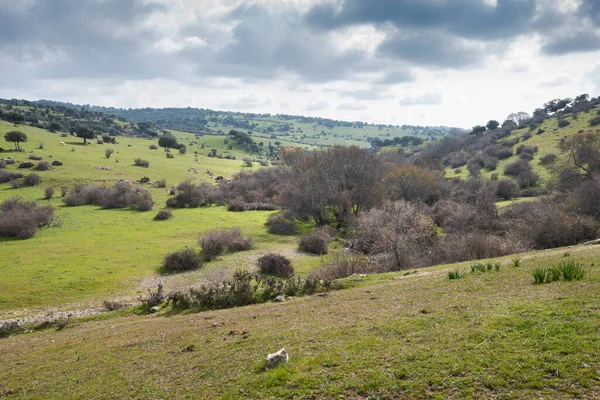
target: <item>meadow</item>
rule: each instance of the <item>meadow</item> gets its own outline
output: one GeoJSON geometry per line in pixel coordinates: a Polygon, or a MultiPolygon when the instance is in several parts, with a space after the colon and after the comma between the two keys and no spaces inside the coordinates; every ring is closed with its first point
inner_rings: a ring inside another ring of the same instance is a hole
{"type": "MultiPolygon", "coordinates": [[[[203,136],[196,140],[192,134],[175,132],[176,136],[189,147],[185,156],[173,150],[174,158],[167,158],[163,149],[150,150],[149,146],[157,141],[119,136],[117,145],[91,143],[85,147],[81,139],[71,136],[65,138],[40,129],[0,122],[0,138],[9,130],[18,129],[28,134],[28,142],[22,144],[23,152],[3,151],[2,156],[25,162],[31,153],[48,161],[61,160],[65,165],[37,173],[43,178],[39,186],[14,189],[8,184],[0,184],[0,202],[15,196],[55,206],[55,225],[43,229],[30,240],[0,239],[2,254],[0,265],[0,319],[51,307],[80,307],[99,306],[103,300],[115,298],[132,301],[160,278],[187,286],[201,281],[203,276],[213,270],[236,268],[242,266],[253,268],[257,255],[285,247],[295,259],[301,271],[303,265],[318,264],[320,260],[295,252],[296,237],[270,235],[264,225],[269,212],[232,213],[221,207],[173,210],[173,219],[165,221],[153,221],[156,212],[165,206],[169,188],[188,178],[197,183],[215,181],[206,172],[229,177],[242,170],[253,170],[242,166],[243,153],[235,144],[231,152],[239,158],[232,160],[206,157],[209,148],[217,148],[219,153],[229,151],[223,136],[203,136]],[[243,234],[255,240],[255,249],[232,257],[224,257],[208,264],[200,271],[187,275],[184,281],[176,277],[163,276],[158,272],[163,258],[167,253],[187,247],[195,247],[201,233],[216,228],[229,228],[239,226],[243,234]],[[147,176],[153,181],[166,178],[167,189],[140,185],[150,191],[155,202],[153,210],[146,212],[127,210],[104,210],[95,206],[66,207],[60,197],[60,187],[71,187],[78,183],[89,183],[111,185],[120,179],[135,181],[147,176]],[[49,200],[43,200],[45,186],[55,187],[55,196],[49,200]],[[150,161],[149,168],[134,166],[133,160],[139,157],[150,161]],[[107,147],[116,151],[107,159],[104,152],[107,147]],[[99,166],[108,167],[110,171],[98,169],[99,166]],[[60,146],[58,141],[64,141],[67,146],[60,146]],[[199,144],[189,146],[191,140],[199,144]]],[[[7,170],[16,170],[17,164],[7,166],[7,170]]]]}
{"type": "Polygon", "coordinates": [[[167,308],[155,315],[138,316],[122,311],[71,321],[66,327],[33,331],[0,340],[4,368],[0,373],[0,390],[24,398],[247,398],[251,399],[284,398],[395,398],[498,398],[509,399],[536,398],[571,398],[592,399],[600,397],[600,293],[599,246],[581,246],[522,255],[517,268],[509,257],[490,261],[502,263],[499,271],[470,273],[468,263],[395,273],[345,278],[344,283],[349,289],[276,303],[189,314],[173,313],[167,308]],[[587,273],[583,280],[534,285],[531,272],[535,267],[556,265],[567,258],[583,264],[587,273]],[[290,355],[289,364],[270,370],[263,369],[265,355],[284,347],[290,355]],[[464,272],[462,279],[448,280],[448,271],[461,268],[464,272]]]}

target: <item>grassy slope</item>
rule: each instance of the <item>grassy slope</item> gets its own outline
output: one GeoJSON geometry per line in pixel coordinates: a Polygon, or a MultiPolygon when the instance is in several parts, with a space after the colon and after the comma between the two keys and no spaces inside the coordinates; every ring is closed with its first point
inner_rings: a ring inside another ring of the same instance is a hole
{"type": "MultiPolygon", "coordinates": [[[[539,164],[540,157],[552,153],[559,155],[560,151],[558,146],[560,139],[574,135],[580,131],[589,132],[599,131],[599,129],[590,126],[589,120],[597,115],[597,108],[585,113],[579,113],[578,118],[574,120],[571,115],[564,118],[570,122],[569,126],[562,128],[558,127],[556,118],[548,118],[539,127],[532,131],[527,128],[513,131],[510,136],[501,140],[509,140],[513,138],[520,138],[526,133],[531,133],[532,137],[526,141],[522,141],[513,146],[514,156],[505,160],[500,161],[496,170],[492,171],[482,170],[482,175],[489,179],[494,172],[501,178],[507,178],[503,174],[504,166],[519,159],[518,155],[516,155],[516,148],[521,145],[532,146],[537,146],[539,150],[530,164],[536,173],[546,182],[551,178],[551,172],[545,167],[539,164]],[[545,132],[541,134],[537,134],[539,128],[545,132]]],[[[462,166],[460,174],[456,174],[452,168],[447,167],[445,172],[447,177],[452,178],[458,176],[464,179],[468,178],[469,174],[466,166],[462,166]]]]}
{"type": "Polygon", "coordinates": [[[447,280],[447,267],[432,267],[407,276],[398,273],[350,279],[357,288],[335,292],[326,297],[299,298],[292,301],[186,315],[124,316],[71,324],[61,331],[45,330],[0,340],[4,368],[0,369],[0,390],[10,390],[24,398],[357,398],[599,398],[600,394],[600,271],[598,267],[599,246],[582,246],[569,249],[570,257],[588,265],[585,280],[535,285],[529,271],[535,266],[553,265],[565,259],[561,249],[524,256],[521,268],[510,267],[507,259],[499,272],[467,274],[463,280],[447,280]],[[284,346],[291,357],[289,365],[265,372],[260,369],[265,355],[284,346]],[[184,350],[194,344],[194,351],[184,350]]]}
{"type": "MultiPolygon", "coordinates": [[[[153,221],[156,210],[164,207],[167,196],[166,189],[150,189],[156,203],[153,212],[137,212],[126,210],[102,210],[93,206],[65,207],[59,197],[59,186],[75,184],[76,180],[110,184],[119,179],[136,180],[146,175],[154,181],[165,177],[168,185],[175,185],[187,176],[199,182],[211,180],[205,172],[209,170],[218,175],[230,176],[241,169],[242,161],[211,158],[204,156],[207,150],[192,146],[186,155],[176,154],[174,159],[167,159],[163,150],[149,150],[148,146],[156,141],[131,138],[119,138],[119,145],[82,145],[81,140],[73,137],[64,138],[36,128],[18,127],[27,133],[29,140],[22,145],[26,152],[2,152],[0,157],[11,156],[18,160],[26,160],[30,151],[46,160],[62,160],[65,165],[46,172],[38,172],[43,182],[37,187],[14,190],[7,184],[0,185],[0,202],[15,195],[54,205],[59,225],[41,230],[35,238],[23,241],[1,238],[2,258],[0,265],[0,319],[8,313],[24,307],[53,306],[77,302],[98,302],[114,296],[131,297],[143,291],[143,280],[157,276],[157,269],[166,253],[188,246],[195,246],[200,233],[210,229],[239,226],[244,234],[256,239],[256,249],[231,258],[226,257],[197,273],[186,275],[185,284],[196,282],[213,269],[223,266],[232,268],[252,264],[247,258],[255,259],[262,252],[295,247],[295,237],[278,237],[267,233],[264,223],[270,212],[231,213],[220,207],[174,210],[174,219],[167,221],[153,221]],[[44,189],[48,184],[56,187],[57,195],[50,201],[42,200],[44,189]],[[139,157],[150,160],[150,168],[133,167],[133,159],[139,157]],[[113,147],[116,151],[109,160],[104,157],[105,147],[113,147]],[[109,166],[111,171],[98,170],[96,166],[109,166]],[[200,154],[196,163],[193,152],[196,148],[200,154]],[[68,142],[68,146],[58,146],[59,140],[68,142]],[[44,150],[37,149],[40,142],[44,142],[44,150]],[[197,174],[189,168],[196,168],[197,174]]],[[[221,136],[206,136],[201,139],[222,151],[228,150],[221,136]]],[[[298,267],[319,261],[308,257],[293,253],[298,267]]],[[[0,138],[7,131],[16,128],[9,124],[0,122],[0,138]]],[[[194,137],[188,134],[182,134],[187,145],[194,137]]],[[[234,147],[232,151],[242,156],[242,152],[234,147]]],[[[16,170],[16,165],[7,166],[7,170],[16,170]]]]}

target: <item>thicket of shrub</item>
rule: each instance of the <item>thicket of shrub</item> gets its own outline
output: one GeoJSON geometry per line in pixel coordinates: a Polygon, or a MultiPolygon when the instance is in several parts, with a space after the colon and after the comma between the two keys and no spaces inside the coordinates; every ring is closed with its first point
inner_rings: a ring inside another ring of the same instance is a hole
{"type": "Polygon", "coordinates": [[[295,272],[290,259],[282,255],[273,253],[269,253],[262,256],[257,260],[257,265],[260,272],[266,274],[278,276],[278,277],[289,278],[293,276],[295,272]]]}
{"type": "Polygon", "coordinates": [[[279,214],[275,215],[272,215],[267,218],[266,226],[268,226],[268,232],[271,233],[281,235],[292,235],[298,233],[298,228],[293,220],[286,219],[284,215],[279,214]]]}
{"type": "Polygon", "coordinates": [[[64,203],[68,206],[95,205],[108,209],[115,208],[130,208],[142,211],[148,211],[152,209],[154,203],[150,194],[147,190],[132,185],[126,181],[121,181],[116,183],[113,187],[109,187],[98,185],[86,185],[80,184],[73,187],[63,199],[64,203]]]}
{"type": "Polygon", "coordinates": [[[299,249],[305,252],[319,255],[328,253],[329,244],[332,239],[331,231],[329,227],[322,227],[304,236],[299,239],[299,249]]]}
{"type": "Polygon", "coordinates": [[[159,221],[166,220],[172,218],[172,212],[170,209],[166,209],[164,210],[160,210],[156,215],[154,218],[154,220],[161,220],[159,221]]]}
{"type": "Polygon", "coordinates": [[[47,200],[52,198],[55,192],[55,190],[53,186],[47,186],[44,191],[44,198],[47,199],[47,200]]]}
{"type": "Polygon", "coordinates": [[[195,250],[190,248],[186,248],[186,249],[170,253],[165,256],[162,266],[165,271],[176,272],[188,271],[197,269],[202,266],[202,262],[200,257],[195,250]]]}
{"type": "Polygon", "coordinates": [[[357,274],[362,274],[370,272],[383,272],[369,267],[368,261],[365,256],[360,254],[340,253],[334,253],[329,261],[325,264],[312,271],[309,276],[321,280],[321,279],[333,281],[333,280],[340,279],[357,274]]]}
{"type": "Polygon", "coordinates": [[[201,237],[198,243],[202,249],[202,254],[206,260],[210,260],[226,252],[234,252],[248,250],[253,247],[253,242],[250,238],[245,238],[238,227],[234,227],[229,230],[224,230],[218,229],[205,232],[201,237]]]}
{"type": "Polygon", "coordinates": [[[0,204],[0,236],[5,236],[14,237],[20,239],[27,239],[33,237],[41,227],[50,225],[52,221],[54,213],[53,207],[49,206],[40,206],[33,202],[26,201],[18,198],[11,198],[0,204]]]}
{"type": "Polygon", "coordinates": [[[275,299],[278,295],[293,296],[302,296],[327,291],[335,287],[330,280],[321,280],[314,278],[295,278],[283,279],[275,277],[262,278],[245,270],[239,270],[234,273],[232,278],[221,281],[208,283],[197,288],[191,289],[187,292],[178,292],[170,293],[168,297],[174,308],[183,309],[210,310],[244,306],[251,304],[261,303],[275,299]]]}
{"type": "Polygon", "coordinates": [[[228,203],[227,210],[233,212],[254,211],[273,211],[277,209],[277,206],[271,203],[248,203],[238,200],[233,200],[228,203]]]}
{"type": "Polygon", "coordinates": [[[46,171],[51,170],[50,164],[46,161],[41,161],[35,166],[34,170],[39,171],[46,171]]]}
{"type": "Polygon", "coordinates": [[[146,167],[146,168],[149,167],[149,162],[150,161],[139,158],[137,158],[134,160],[134,164],[135,166],[146,167]]]}
{"type": "Polygon", "coordinates": [[[177,186],[175,190],[175,196],[167,200],[167,206],[174,208],[183,208],[188,207],[192,208],[208,206],[212,204],[223,204],[218,192],[218,188],[204,183],[200,185],[194,184],[191,179],[186,179],[177,186]]]}
{"type": "Polygon", "coordinates": [[[20,172],[16,172],[6,171],[2,170],[4,171],[0,171],[0,183],[7,183],[18,179],[23,178],[24,175],[20,172]]]}

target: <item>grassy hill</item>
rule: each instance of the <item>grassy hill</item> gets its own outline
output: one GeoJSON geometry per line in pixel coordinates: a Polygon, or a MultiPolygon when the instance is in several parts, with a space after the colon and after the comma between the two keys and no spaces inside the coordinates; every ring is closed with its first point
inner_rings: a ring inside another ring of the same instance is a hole
{"type": "Polygon", "coordinates": [[[332,292],[327,296],[310,296],[290,301],[185,315],[165,311],[152,316],[133,316],[117,312],[70,322],[65,328],[34,331],[0,340],[4,368],[0,372],[0,390],[16,397],[41,398],[310,398],[565,398],[594,399],[600,395],[600,343],[598,333],[600,317],[600,272],[597,261],[600,254],[599,246],[583,246],[524,255],[518,268],[508,259],[501,259],[500,271],[470,273],[464,263],[465,277],[454,281],[447,278],[451,266],[429,267],[413,274],[397,273],[348,278],[345,283],[353,289],[332,292]],[[534,267],[555,265],[564,260],[575,260],[586,265],[586,277],[579,281],[534,285],[531,272],[534,267]],[[262,369],[265,355],[284,347],[291,354],[288,365],[266,371],[262,369]]]}
{"type": "MultiPolygon", "coordinates": [[[[560,156],[561,152],[558,146],[562,141],[579,133],[600,132],[599,128],[591,123],[593,119],[598,117],[599,106],[597,105],[587,111],[576,113],[559,113],[546,118],[538,124],[533,125],[513,130],[508,134],[492,140],[478,149],[472,150],[467,159],[472,158],[478,154],[485,155],[484,147],[493,144],[503,145],[507,143],[512,152],[512,156],[498,160],[493,169],[484,167],[479,170],[482,177],[489,179],[512,179],[513,177],[504,172],[506,166],[519,160],[519,147],[528,146],[537,148],[528,162],[532,169],[541,179],[541,184],[545,185],[552,178],[551,163],[543,164],[542,159],[549,154],[560,156]],[[568,125],[560,127],[558,121],[567,121],[568,125]]],[[[458,167],[446,165],[444,170],[446,177],[451,178],[457,177],[465,179],[470,175],[466,159],[464,164],[458,167]]],[[[467,143],[476,141],[478,138],[470,138],[467,143]]],[[[460,148],[457,152],[463,151],[460,148]]]]}
{"type": "MultiPolygon", "coordinates": [[[[199,234],[210,229],[238,226],[256,241],[256,249],[246,255],[252,257],[273,247],[294,242],[294,238],[282,238],[267,234],[264,223],[269,212],[235,213],[227,212],[224,207],[174,210],[174,219],[167,221],[152,221],[157,210],[163,208],[168,197],[168,188],[188,178],[197,183],[214,181],[214,176],[230,177],[241,170],[253,170],[242,166],[241,156],[246,155],[236,144],[230,151],[223,137],[206,135],[197,140],[191,134],[174,132],[188,147],[188,152],[182,155],[173,150],[174,158],[167,158],[163,149],[152,150],[148,147],[157,140],[118,136],[118,144],[97,144],[94,140],[86,147],[81,139],[70,136],[65,139],[58,133],[23,125],[17,126],[0,120],[0,136],[2,140],[5,132],[16,129],[27,133],[28,141],[22,144],[23,152],[9,150],[0,152],[0,158],[13,157],[17,162],[0,171],[17,172],[20,161],[28,161],[31,154],[42,157],[46,161],[60,160],[65,165],[53,167],[50,171],[36,172],[43,180],[38,186],[13,189],[9,183],[0,184],[0,202],[15,196],[53,205],[57,217],[55,226],[42,229],[35,238],[24,241],[1,237],[2,259],[11,261],[1,264],[0,319],[17,309],[53,306],[75,303],[96,304],[111,297],[132,299],[145,291],[142,280],[160,276],[157,271],[166,253],[188,246],[195,246],[199,234]],[[60,187],[65,186],[70,188],[77,183],[90,183],[111,185],[122,179],[133,182],[147,176],[153,182],[166,179],[167,188],[156,188],[148,184],[140,185],[150,191],[155,202],[154,211],[142,212],[119,210],[103,210],[95,206],[65,207],[60,196],[60,187]],[[219,154],[228,152],[239,157],[235,160],[222,159],[205,155],[209,148],[217,148],[219,154]],[[51,200],[43,200],[44,189],[52,185],[57,193],[51,200]],[[149,161],[149,168],[134,166],[134,158],[142,158],[149,161]],[[108,160],[105,156],[106,147],[116,150],[108,160]],[[67,141],[65,146],[58,145],[60,141],[67,141]],[[201,142],[206,144],[205,150],[201,148],[201,142]],[[188,140],[197,142],[191,146],[188,140]]],[[[214,262],[215,268],[225,265],[234,268],[237,262],[233,259],[214,262]]],[[[300,265],[306,257],[298,256],[300,265]]]]}
{"type": "Polygon", "coordinates": [[[233,129],[251,133],[256,141],[287,141],[296,145],[325,146],[340,144],[369,147],[371,140],[408,136],[415,136],[425,140],[436,137],[462,132],[463,129],[439,126],[434,127],[426,126],[371,124],[358,121],[351,122],[320,118],[280,114],[260,114],[220,111],[192,108],[162,108],[127,109],[93,106],[83,106],[66,103],[42,100],[36,103],[46,105],[56,105],[78,109],[82,108],[114,115],[136,123],[149,122],[162,129],[171,129],[195,133],[219,134],[226,133],[233,129]]]}
{"type": "MultiPolygon", "coordinates": [[[[48,171],[23,171],[40,174],[41,184],[16,189],[9,183],[0,184],[0,203],[16,195],[55,207],[55,220],[29,240],[0,237],[0,321],[36,316],[39,318],[1,339],[0,395],[27,398],[598,398],[600,395],[600,244],[526,253],[489,260],[488,272],[470,272],[474,262],[354,276],[335,281],[332,287],[340,290],[218,311],[192,312],[163,303],[157,313],[141,315],[138,298],[162,280],[166,293],[198,288],[205,283],[217,286],[241,268],[256,272],[256,260],[266,253],[278,253],[290,259],[298,277],[303,278],[341,253],[349,242],[333,240],[329,255],[316,256],[297,250],[299,236],[315,229],[310,219],[293,220],[300,231],[289,235],[273,235],[264,224],[277,211],[228,212],[225,206],[172,209],[174,218],[155,222],[155,212],[165,207],[171,189],[185,179],[195,183],[215,183],[215,176],[259,169],[258,163],[246,168],[241,159],[250,155],[230,135],[196,133],[133,124],[97,111],[61,115],[61,124],[72,126],[84,121],[100,130],[123,128],[114,143],[83,140],[58,129],[55,133],[47,130],[54,109],[46,107],[42,119],[33,120],[40,110],[28,105],[0,105],[2,112],[17,110],[30,120],[18,125],[0,120],[0,137],[12,130],[24,131],[29,141],[20,144],[23,151],[1,150],[0,158],[15,158],[16,163],[7,165],[0,172],[17,172],[20,162],[31,161],[30,156],[64,163],[48,171]],[[155,202],[153,211],[103,209],[97,206],[66,207],[60,196],[61,187],[72,188],[81,183],[112,185],[124,179],[149,191],[155,202]],[[166,273],[161,267],[165,254],[186,248],[198,249],[198,238],[211,229],[239,227],[243,235],[255,241],[252,250],[218,256],[192,272],[166,273]],[[557,268],[561,263],[572,262],[586,269],[582,280],[535,284],[532,273],[537,268],[557,268]],[[58,318],[52,316],[60,312],[98,311],[108,299],[132,305],[120,310],[85,317],[58,318]],[[158,142],[152,133],[172,133],[188,150],[184,153],[150,148],[158,142]],[[291,356],[287,366],[264,370],[264,356],[285,347],[291,356]],[[57,195],[44,200],[45,187],[55,187],[57,195]],[[148,168],[134,165],[137,157],[148,161],[148,168]],[[449,279],[449,273],[460,271],[461,279],[449,279]],[[166,188],[151,183],[166,179],[166,188]]],[[[429,245],[412,266],[432,255],[433,244],[446,245],[449,253],[460,246],[476,254],[509,254],[506,228],[527,230],[528,225],[500,224],[493,202],[469,203],[466,182],[451,182],[466,196],[441,200],[441,206],[409,203],[429,245]],[[432,215],[444,217],[435,225],[432,215]]],[[[498,163],[496,170],[515,160],[518,145],[538,146],[529,164],[540,174],[539,158],[556,150],[561,138],[596,128],[589,127],[596,111],[560,116],[571,124],[561,129],[555,116],[547,118],[534,128],[514,129],[508,134],[467,138],[462,144],[484,155],[487,147],[513,141],[512,156],[498,163]]],[[[585,241],[595,237],[598,226],[557,206],[548,220],[558,233],[571,232],[567,228],[596,226],[585,241]]],[[[371,273],[384,263],[383,253],[370,258],[371,273]]],[[[329,149],[351,151],[371,161],[378,159],[357,149],[329,149]]],[[[356,164],[358,157],[345,157],[337,165],[356,164]]],[[[376,229],[389,221],[373,219],[376,229]]],[[[454,136],[442,140],[464,140],[454,136]]]]}

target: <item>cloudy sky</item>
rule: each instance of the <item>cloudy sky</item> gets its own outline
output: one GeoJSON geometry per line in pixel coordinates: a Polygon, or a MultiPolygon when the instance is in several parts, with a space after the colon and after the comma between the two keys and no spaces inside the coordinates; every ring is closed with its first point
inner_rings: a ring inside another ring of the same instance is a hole
{"type": "Polygon", "coordinates": [[[510,112],[531,111],[550,99],[588,93],[593,96],[600,95],[600,0],[255,0],[0,0],[0,98],[48,99],[118,107],[198,107],[225,110],[295,114],[382,123],[461,126],[468,127],[494,119],[503,120],[510,112]]]}

